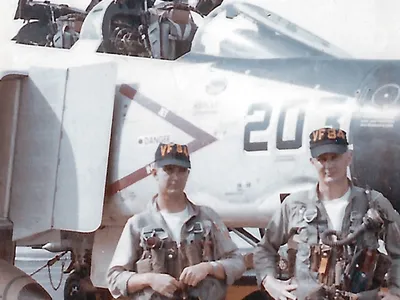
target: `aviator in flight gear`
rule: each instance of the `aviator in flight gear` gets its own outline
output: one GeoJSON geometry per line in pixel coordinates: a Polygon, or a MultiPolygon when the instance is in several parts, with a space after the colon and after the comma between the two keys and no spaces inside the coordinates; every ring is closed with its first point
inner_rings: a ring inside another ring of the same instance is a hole
{"type": "Polygon", "coordinates": [[[149,203],[144,211],[131,217],[125,225],[108,270],[107,279],[109,289],[114,299],[127,295],[131,299],[149,300],[184,299],[224,300],[226,296],[227,286],[231,284],[243,274],[245,270],[244,260],[236,244],[232,241],[226,227],[217,213],[209,207],[195,204],[189,200],[184,190],[191,166],[191,162],[187,145],[175,144],[160,144],[155,153],[155,168],[152,173],[158,185],[158,192],[149,203]]]}
{"type": "Polygon", "coordinates": [[[355,186],[347,176],[347,169],[351,162],[352,154],[348,147],[346,132],[342,129],[330,128],[320,128],[310,133],[310,162],[315,168],[318,178],[316,185],[308,190],[291,194],[282,202],[281,207],[273,216],[266,229],[265,235],[255,249],[254,260],[258,284],[274,299],[290,298],[305,299],[376,299],[385,275],[388,270],[388,299],[400,299],[400,217],[391,204],[380,192],[355,186]],[[289,265],[296,265],[289,281],[283,281],[276,278],[276,258],[280,247],[289,242],[293,254],[289,259],[289,265]],[[378,237],[384,240],[387,255],[378,251],[378,237]]]}

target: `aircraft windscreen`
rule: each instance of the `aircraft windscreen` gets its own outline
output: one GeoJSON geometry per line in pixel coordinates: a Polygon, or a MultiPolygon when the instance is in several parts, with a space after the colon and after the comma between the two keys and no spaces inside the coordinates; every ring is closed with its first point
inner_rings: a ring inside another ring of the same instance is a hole
{"type": "Polygon", "coordinates": [[[300,27],[294,23],[267,9],[269,2],[242,2],[238,1],[232,2],[227,1],[208,16],[203,25],[197,32],[193,42],[191,52],[195,53],[227,57],[249,57],[249,52],[253,58],[278,58],[285,57],[332,56],[349,57],[349,54],[314,34],[300,27]]]}

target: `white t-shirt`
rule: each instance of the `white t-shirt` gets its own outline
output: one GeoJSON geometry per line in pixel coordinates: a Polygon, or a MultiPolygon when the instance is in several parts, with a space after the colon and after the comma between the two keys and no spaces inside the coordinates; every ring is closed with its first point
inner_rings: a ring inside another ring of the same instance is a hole
{"type": "Polygon", "coordinates": [[[188,206],[186,206],[185,209],[179,212],[173,213],[168,212],[164,210],[159,212],[162,214],[162,215],[172,234],[173,234],[172,239],[177,242],[180,242],[181,232],[182,227],[184,223],[188,218],[189,216],[188,206]]]}
{"type": "Polygon", "coordinates": [[[333,227],[332,229],[337,231],[341,231],[342,227],[342,224],[346,208],[349,202],[349,198],[351,191],[350,187],[347,192],[341,197],[336,199],[328,200],[322,200],[322,202],[326,210],[333,227]]]}

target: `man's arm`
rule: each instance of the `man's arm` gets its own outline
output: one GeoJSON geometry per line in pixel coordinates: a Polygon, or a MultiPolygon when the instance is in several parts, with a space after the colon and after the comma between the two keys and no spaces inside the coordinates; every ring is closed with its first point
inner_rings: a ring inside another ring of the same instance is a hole
{"type": "Polygon", "coordinates": [[[224,280],[226,277],[225,269],[223,265],[217,261],[209,263],[208,262],[208,266],[210,270],[209,273],[210,275],[215,277],[218,279],[224,280]]]}
{"type": "Polygon", "coordinates": [[[392,294],[400,297],[400,233],[400,216],[396,210],[395,211],[393,207],[389,200],[380,193],[373,190],[372,199],[377,200],[380,207],[386,213],[389,223],[386,228],[385,247],[389,256],[390,256],[392,261],[392,265],[389,271],[388,278],[388,284],[389,292],[392,294]]]}
{"type": "Polygon", "coordinates": [[[211,218],[214,226],[213,233],[213,240],[216,257],[215,263],[207,263],[209,270],[209,274],[219,279],[226,280],[227,285],[232,285],[235,281],[241,277],[246,270],[244,259],[237,246],[232,240],[227,228],[218,214],[210,208],[207,208],[206,214],[211,218]]]}
{"type": "Polygon", "coordinates": [[[134,264],[138,259],[138,255],[136,249],[139,249],[139,234],[135,228],[133,219],[132,217],[125,225],[117,245],[112,259],[108,269],[106,277],[109,290],[113,297],[116,298],[130,294],[147,286],[149,278],[144,274],[136,274],[133,270],[134,264]]]}
{"type": "Polygon", "coordinates": [[[276,275],[276,260],[280,246],[288,242],[288,224],[287,201],[290,196],[282,203],[280,208],[273,216],[266,229],[265,234],[255,249],[253,259],[258,284],[261,286],[264,279],[268,276],[275,277],[276,275]]]}

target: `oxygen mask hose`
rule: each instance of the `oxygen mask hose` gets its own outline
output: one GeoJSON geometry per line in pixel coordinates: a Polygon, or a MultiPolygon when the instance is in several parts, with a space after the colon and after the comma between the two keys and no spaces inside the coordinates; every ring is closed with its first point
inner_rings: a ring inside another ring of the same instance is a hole
{"type": "Polygon", "coordinates": [[[374,208],[370,208],[367,212],[363,219],[363,223],[352,233],[343,239],[334,241],[332,238],[334,236],[339,237],[339,232],[332,230],[328,230],[324,231],[321,235],[321,240],[323,244],[333,247],[339,246],[348,245],[352,242],[367,230],[371,230],[375,231],[380,230],[384,222],[378,211],[374,208]]]}

